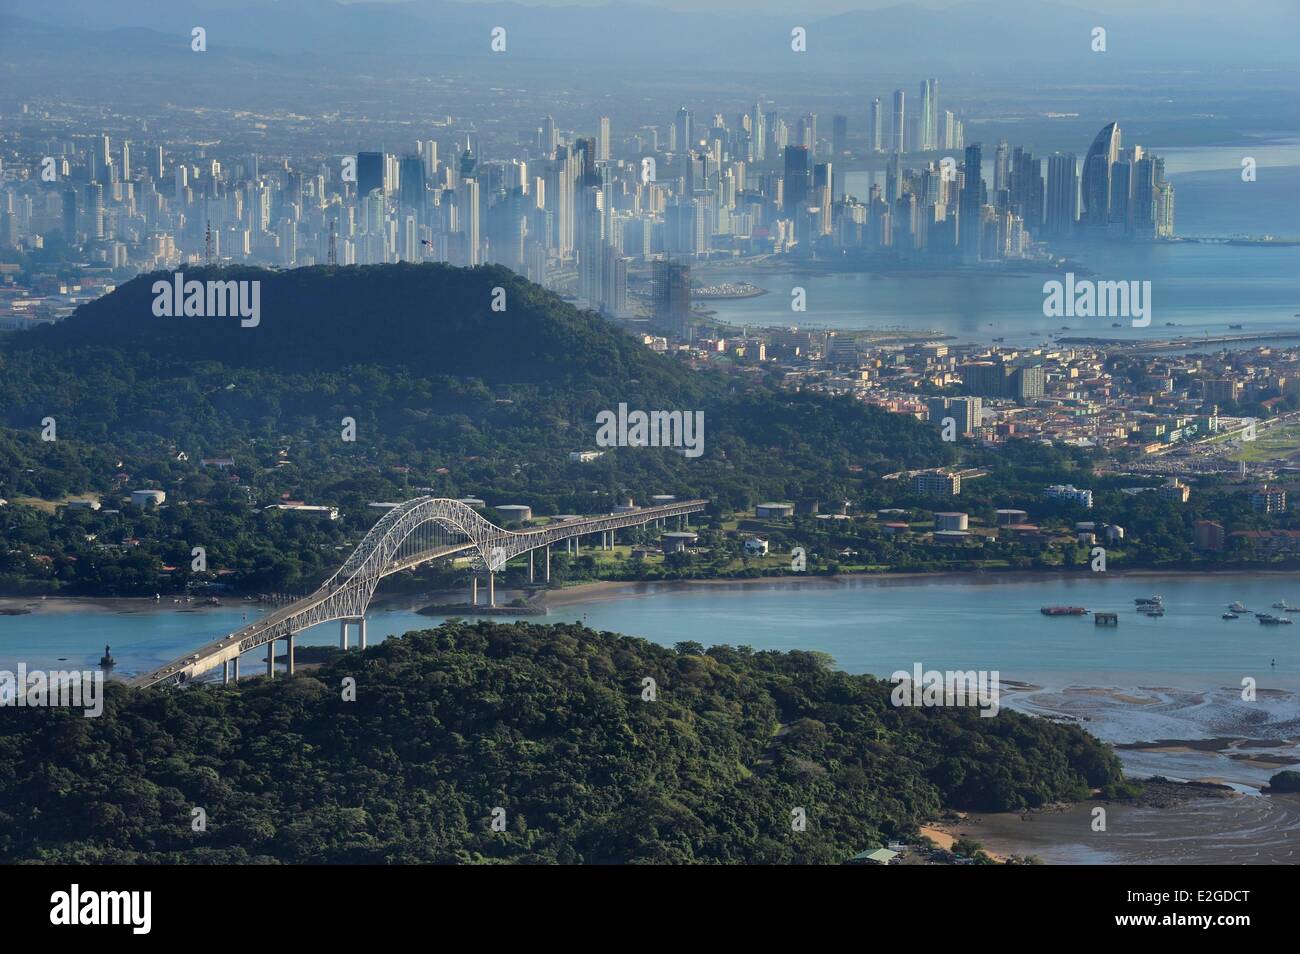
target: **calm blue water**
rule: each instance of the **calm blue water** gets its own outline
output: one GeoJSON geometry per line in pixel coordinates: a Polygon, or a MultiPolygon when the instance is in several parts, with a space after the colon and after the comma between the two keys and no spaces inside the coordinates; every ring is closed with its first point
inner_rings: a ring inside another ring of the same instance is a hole
{"type": "Polygon", "coordinates": [[[707,303],[719,320],[732,324],[791,325],[847,330],[900,328],[915,331],[935,331],[965,341],[987,342],[997,336],[1019,345],[1046,342],[1052,335],[1117,337],[1136,340],[1230,334],[1229,324],[1243,324],[1242,333],[1300,333],[1300,247],[1249,247],[1182,243],[1096,246],[1077,256],[1101,280],[1151,281],[1151,325],[1134,329],[1126,320],[1107,318],[1048,318],[1043,313],[1043,282],[1058,276],[1046,274],[980,275],[963,274],[879,275],[857,273],[820,275],[739,268],[702,271],[709,281],[748,281],[772,292],[756,298],[707,303]],[[790,311],[792,287],[806,288],[806,312],[790,311]]]}
{"type": "MultiPolygon", "coordinates": [[[[1240,599],[1253,610],[1269,612],[1277,600],[1300,606],[1300,574],[1243,577],[1166,576],[1135,578],[1092,576],[1035,579],[989,578],[854,579],[675,586],[624,584],[527,622],[580,621],[595,629],[640,636],[668,646],[680,641],[751,646],[759,650],[813,650],[829,653],[844,670],[887,676],[920,663],[924,669],[997,670],[1004,685],[1003,706],[1074,720],[1107,742],[1216,738],[1251,739],[1250,753],[1300,756],[1295,746],[1275,741],[1300,737],[1300,627],[1264,627],[1248,615],[1231,622],[1220,618],[1229,602],[1240,599]],[[1118,628],[1098,628],[1089,617],[1044,617],[1039,607],[1060,604],[1121,613],[1118,628]],[[1155,620],[1136,613],[1133,600],[1155,593],[1164,596],[1167,616],[1155,620]],[[1257,681],[1258,699],[1243,702],[1240,685],[1246,676],[1257,681]],[[1010,680],[1037,686],[1028,692],[1009,692],[1010,680]]],[[[242,608],[116,612],[111,609],[64,612],[42,611],[37,602],[33,615],[0,618],[0,668],[93,668],[105,643],[111,643],[119,677],[147,671],[243,624],[242,608]]],[[[1162,774],[1174,778],[1216,777],[1251,787],[1264,784],[1276,768],[1241,760],[1235,745],[1216,751],[1120,751],[1127,770],[1136,775],[1162,774]]],[[[403,609],[384,609],[368,614],[370,640],[434,626],[442,620],[403,609]]],[[[337,645],[338,624],[326,624],[299,635],[298,645],[337,645]]],[[[245,676],[264,673],[265,649],[245,654],[240,667],[245,676]]]]}
{"type": "MultiPolygon", "coordinates": [[[[1261,685],[1300,686],[1300,627],[1263,627],[1250,617],[1228,622],[1219,618],[1229,602],[1240,598],[1250,609],[1269,612],[1277,600],[1300,606],[1300,574],[1273,577],[1157,577],[1086,576],[1037,580],[991,578],[992,582],[965,582],[965,578],[867,579],[675,587],[629,583],[589,601],[555,609],[544,621],[582,621],[592,628],[641,636],[666,645],[685,640],[782,650],[801,649],[830,653],[844,670],[885,675],[919,661],[932,668],[997,669],[1008,679],[1126,686],[1145,681],[1204,687],[1236,682],[1241,674],[1256,675],[1261,685]],[[1090,617],[1048,618],[1037,612],[1042,605],[1078,605],[1122,614],[1118,629],[1095,628],[1090,617]],[[1153,620],[1135,613],[1133,599],[1155,592],[1165,597],[1167,616],[1153,620]]],[[[0,668],[52,666],[63,656],[72,666],[95,666],[105,643],[111,643],[120,676],[146,671],[243,624],[243,608],[121,613],[108,611],[40,612],[0,619],[0,668]]],[[[369,639],[430,627],[440,619],[391,608],[369,614],[369,639]]],[[[338,624],[326,624],[299,635],[298,645],[337,645],[338,624]]],[[[265,651],[253,651],[243,659],[243,672],[256,673],[265,651]]]]}

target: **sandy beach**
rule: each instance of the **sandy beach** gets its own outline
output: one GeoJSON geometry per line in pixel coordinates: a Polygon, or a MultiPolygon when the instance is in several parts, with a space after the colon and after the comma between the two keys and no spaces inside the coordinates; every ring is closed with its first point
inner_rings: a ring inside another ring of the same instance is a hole
{"type": "MultiPolygon", "coordinates": [[[[120,614],[163,612],[199,612],[212,607],[197,601],[189,603],[172,603],[172,597],[165,597],[159,601],[149,598],[107,597],[29,597],[0,597],[0,611],[26,610],[33,614],[56,615],[77,612],[104,612],[120,614]]],[[[231,599],[229,605],[243,604],[241,600],[231,599]]]]}
{"type": "Polygon", "coordinates": [[[1195,798],[1172,806],[1156,807],[1091,801],[1021,813],[971,814],[958,823],[942,826],[942,832],[970,837],[991,854],[1033,856],[1048,864],[1293,864],[1300,860],[1300,795],[1254,796],[1235,795],[1224,798],[1195,798]],[[1105,809],[1105,830],[1095,830],[1094,808],[1105,809]]]}

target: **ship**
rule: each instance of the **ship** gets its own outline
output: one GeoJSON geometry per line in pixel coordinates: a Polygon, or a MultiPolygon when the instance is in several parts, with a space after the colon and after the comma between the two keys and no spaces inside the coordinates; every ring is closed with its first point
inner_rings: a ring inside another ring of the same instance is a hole
{"type": "Polygon", "coordinates": [[[1162,597],[1158,595],[1154,595],[1149,597],[1140,597],[1135,599],[1134,602],[1139,606],[1147,605],[1148,606],[1160,606],[1164,603],[1162,597]]]}
{"type": "Polygon", "coordinates": [[[1291,625],[1293,621],[1289,618],[1285,617],[1276,617],[1270,614],[1256,614],[1259,623],[1263,625],[1291,625]]]}
{"type": "Polygon", "coordinates": [[[1229,610],[1233,613],[1245,613],[1250,611],[1239,601],[1235,601],[1229,606],[1229,610]]]}
{"type": "Polygon", "coordinates": [[[1078,616],[1085,615],[1089,612],[1086,608],[1075,606],[1045,606],[1040,609],[1041,614],[1049,616],[1078,616]]]}
{"type": "Polygon", "coordinates": [[[1221,618],[1227,620],[1234,620],[1240,618],[1238,614],[1233,612],[1225,612],[1221,618]]]}

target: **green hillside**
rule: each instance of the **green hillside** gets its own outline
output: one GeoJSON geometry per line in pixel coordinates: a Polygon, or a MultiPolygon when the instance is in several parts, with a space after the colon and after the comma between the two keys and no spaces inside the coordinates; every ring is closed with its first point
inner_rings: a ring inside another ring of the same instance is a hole
{"type": "Polygon", "coordinates": [[[287,681],[246,680],[237,691],[208,685],[181,692],[137,691],[113,684],[103,716],[89,720],[67,710],[17,709],[0,722],[0,860],[65,862],[678,862],[834,863],[890,837],[905,836],[945,806],[985,810],[1018,809],[1077,796],[1121,779],[1115,755],[1081,730],[1003,710],[990,719],[969,708],[895,708],[888,683],[835,671],[821,654],[679,645],[678,651],[580,626],[452,622],[340,658],[287,681]],[[206,833],[190,828],[195,806],[207,812],[206,833]],[[807,814],[807,830],[794,832],[790,814],[799,807],[807,814]],[[356,701],[341,699],[344,677],[356,679],[356,701]],[[505,831],[491,830],[493,809],[504,809],[505,831]],[[641,697],[647,676],[657,683],[655,702],[641,697]]]}

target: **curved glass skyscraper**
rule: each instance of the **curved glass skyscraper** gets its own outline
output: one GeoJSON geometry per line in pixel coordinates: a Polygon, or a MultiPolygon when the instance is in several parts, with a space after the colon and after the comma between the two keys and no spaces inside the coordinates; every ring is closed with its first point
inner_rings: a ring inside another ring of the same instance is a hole
{"type": "Polygon", "coordinates": [[[1121,135],[1118,123],[1112,122],[1103,128],[1094,139],[1088,151],[1083,165],[1080,219],[1084,224],[1091,226],[1105,226],[1108,222],[1110,203],[1112,167],[1117,160],[1120,149],[1121,135]]]}

